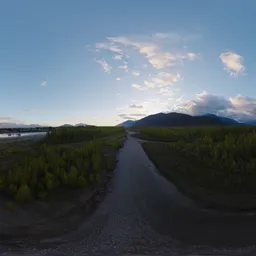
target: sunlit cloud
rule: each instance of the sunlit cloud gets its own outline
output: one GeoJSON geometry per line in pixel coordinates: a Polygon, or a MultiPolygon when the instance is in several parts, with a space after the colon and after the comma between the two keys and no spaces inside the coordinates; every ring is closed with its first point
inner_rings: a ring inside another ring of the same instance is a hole
{"type": "MultiPolygon", "coordinates": [[[[157,33],[150,35],[120,36],[112,37],[107,37],[104,42],[96,44],[96,49],[99,49],[112,52],[111,58],[115,60],[122,61],[121,65],[113,65],[114,68],[123,70],[128,74],[124,77],[133,76],[132,84],[131,86],[135,89],[141,91],[149,90],[149,89],[164,96],[172,96],[172,90],[168,89],[160,89],[163,87],[168,87],[178,82],[182,79],[182,68],[186,61],[193,61],[199,58],[200,54],[184,48],[183,37],[182,35],[175,33],[157,33]],[[139,71],[143,67],[143,72],[139,71]],[[130,60],[127,62],[128,57],[130,60]]],[[[106,72],[110,72],[112,68],[105,60],[99,62],[106,72]]],[[[115,77],[116,81],[120,81],[121,77],[115,77]]]]}
{"type": "Polygon", "coordinates": [[[149,89],[147,88],[137,84],[132,84],[131,86],[136,89],[142,91],[149,89]]]}
{"type": "Polygon", "coordinates": [[[144,106],[140,105],[133,104],[129,106],[129,108],[136,109],[143,109],[143,107],[144,106]]]}
{"type": "Polygon", "coordinates": [[[160,72],[155,76],[149,79],[144,81],[144,83],[147,87],[151,88],[162,87],[166,86],[171,85],[177,82],[181,79],[181,76],[179,72],[160,72]]]}
{"type": "Polygon", "coordinates": [[[225,52],[221,54],[220,57],[221,60],[224,65],[224,69],[232,76],[236,76],[240,75],[244,73],[245,68],[243,64],[244,60],[243,57],[235,53],[231,52],[225,52]]]}
{"type": "Polygon", "coordinates": [[[115,60],[122,60],[122,55],[114,55],[112,58],[115,60]]]}
{"type": "Polygon", "coordinates": [[[126,65],[120,65],[119,68],[122,69],[128,69],[128,66],[126,65]]]}
{"type": "Polygon", "coordinates": [[[108,50],[112,52],[122,54],[122,51],[116,44],[112,43],[96,43],[96,49],[103,49],[108,50]]]}
{"type": "Polygon", "coordinates": [[[141,74],[137,71],[133,71],[131,72],[133,76],[139,76],[141,74]]]}
{"type": "Polygon", "coordinates": [[[176,65],[180,63],[178,61],[186,59],[192,60],[196,59],[197,53],[189,52],[184,52],[184,50],[179,52],[169,51],[163,51],[158,43],[149,40],[148,38],[144,40],[135,39],[127,37],[108,37],[107,39],[111,42],[120,45],[128,46],[132,47],[137,50],[141,54],[145,56],[148,61],[153,67],[157,69],[161,69],[171,67],[176,65]]]}
{"type": "Polygon", "coordinates": [[[44,80],[41,82],[41,86],[45,87],[46,85],[47,87],[48,82],[44,80]]]}
{"type": "Polygon", "coordinates": [[[240,95],[240,94],[234,97],[226,98],[218,95],[210,94],[205,91],[201,93],[197,94],[195,99],[191,100],[185,102],[184,99],[182,104],[178,105],[173,109],[176,111],[186,113],[194,115],[201,115],[210,113],[235,119],[242,122],[245,121],[256,120],[256,99],[254,98],[244,96],[240,95]]]}
{"type": "Polygon", "coordinates": [[[173,96],[175,93],[175,91],[168,87],[163,87],[165,88],[160,88],[158,93],[163,95],[166,96],[173,96]]]}
{"type": "Polygon", "coordinates": [[[110,73],[110,72],[112,68],[105,60],[97,60],[96,62],[101,65],[101,66],[105,72],[110,73]]]}
{"type": "Polygon", "coordinates": [[[119,114],[119,118],[120,117],[124,119],[132,120],[136,120],[138,119],[146,116],[146,114],[138,113],[133,113],[131,114],[119,114]]]}

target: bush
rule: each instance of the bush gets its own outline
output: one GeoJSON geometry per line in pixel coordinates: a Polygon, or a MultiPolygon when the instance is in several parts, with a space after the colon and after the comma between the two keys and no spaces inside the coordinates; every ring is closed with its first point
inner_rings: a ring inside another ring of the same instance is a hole
{"type": "Polygon", "coordinates": [[[15,201],[18,203],[24,203],[29,202],[32,198],[30,190],[28,186],[26,185],[28,184],[23,184],[25,185],[21,185],[17,191],[16,195],[15,196],[15,201]]]}
{"type": "MultiPolygon", "coordinates": [[[[27,202],[33,199],[45,199],[51,191],[60,188],[78,188],[92,186],[99,182],[105,168],[107,159],[104,155],[104,151],[107,143],[105,140],[99,141],[100,140],[81,143],[78,145],[69,144],[65,145],[49,145],[49,142],[73,141],[79,139],[92,138],[89,136],[101,136],[110,135],[123,132],[124,129],[110,127],[106,128],[81,127],[68,130],[64,129],[53,131],[53,135],[49,137],[42,143],[37,142],[29,149],[21,155],[16,163],[8,167],[9,171],[2,172],[0,178],[0,191],[5,193],[20,203],[27,202]]],[[[112,152],[115,152],[116,145],[119,143],[120,139],[116,139],[113,145],[107,145],[108,149],[110,147],[112,152]]]]}
{"type": "Polygon", "coordinates": [[[15,209],[15,204],[13,202],[9,201],[8,201],[6,202],[5,203],[5,207],[9,210],[11,211],[15,209]]]}
{"type": "Polygon", "coordinates": [[[46,144],[47,143],[54,144],[64,143],[79,142],[83,141],[94,140],[100,138],[106,137],[119,134],[124,136],[125,135],[125,131],[123,127],[98,127],[88,126],[86,127],[65,127],[57,128],[53,130],[49,133],[45,139],[46,144]]]}
{"type": "Polygon", "coordinates": [[[202,176],[206,175],[204,179],[205,183],[204,186],[213,187],[218,187],[219,190],[235,193],[256,193],[256,127],[188,127],[183,128],[146,128],[141,129],[141,136],[150,140],[159,140],[168,142],[168,146],[170,150],[170,154],[177,153],[183,156],[184,161],[190,161],[192,165],[196,161],[205,167],[205,173],[201,174],[197,173],[199,180],[202,176]]]}

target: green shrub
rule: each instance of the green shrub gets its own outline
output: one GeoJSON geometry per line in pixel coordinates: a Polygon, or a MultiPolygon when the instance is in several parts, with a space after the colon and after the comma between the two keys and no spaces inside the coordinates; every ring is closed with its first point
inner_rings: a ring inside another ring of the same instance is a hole
{"type": "Polygon", "coordinates": [[[23,184],[25,185],[21,185],[17,191],[16,195],[15,196],[15,201],[18,203],[24,203],[29,202],[32,198],[30,190],[28,186],[26,185],[28,184],[23,184]]]}
{"type": "Polygon", "coordinates": [[[111,149],[110,151],[115,154],[115,149],[120,143],[120,139],[112,140],[116,143],[108,146],[105,139],[85,142],[77,145],[70,144],[60,145],[51,145],[55,143],[72,142],[83,139],[89,139],[93,136],[96,138],[118,134],[118,136],[124,133],[124,128],[104,127],[83,127],[68,130],[64,129],[57,130],[47,137],[45,141],[36,143],[22,153],[16,162],[8,167],[9,171],[0,173],[0,191],[5,193],[20,203],[27,202],[33,199],[44,199],[54,190],[58,188],[63,188],[67,187],[72,188],[85,187],[97,184],[100,180],[107,165],[107,159],[104,155],[104,151],[106,147],[111,149]]]}
{"type": "Polygon", "coordinates": [[[8,201],[6,202],[5,203],[5,207],[9,210],[11,211],[15,209],[15,204],[13,202],[9,201],[8,201]]]}

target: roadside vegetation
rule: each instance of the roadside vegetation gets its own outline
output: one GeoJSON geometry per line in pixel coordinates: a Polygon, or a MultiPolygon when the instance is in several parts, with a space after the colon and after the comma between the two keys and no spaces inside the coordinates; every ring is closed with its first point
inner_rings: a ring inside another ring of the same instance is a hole
{"type": "Polygon", "coordinates": [[[143,147],[146,152],[159,169],[163,173],[182,190],[198,198],[207,201],[212,201],[213,204],[231,205],[235,207],[256,207],[256,203],[255,199],[256,193],[256,127],[195,127],[187,128],[139,128],[138,138],[157,142],[144,142],[143,147]],[[238,197],[243,197],[243,202],[236,200],[232,203],[229,196],[238,197]]]}
{"type": "Polygon", "coordinates": [[[115,167],[117,150],[122,146],[123,137],[125,136],[125,131],[123,128],[107,127],[77,127],[75,128],[60,128],[53,131],[40,141],[24,145],[17,143],[1,145],[0,152],[1,169],[0,176],[0,192],[19,203],[25,203],[37,199],[41,200],[46,199],[55,191],[59,189],[64,189],[93,188],[100,183],[107,171],[112,171],[115,167]]]}

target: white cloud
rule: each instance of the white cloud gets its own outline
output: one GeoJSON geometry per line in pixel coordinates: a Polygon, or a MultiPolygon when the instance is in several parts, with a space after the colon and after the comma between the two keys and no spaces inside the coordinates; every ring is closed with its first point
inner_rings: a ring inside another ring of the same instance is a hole
{"type": "Polygon", "coordinates": [[[119,77],[117,77],[116,80],[119,81],[122,79],[119,77]]]}
{"type": "Polygon", "coordinates": [[[159,93],[160,94],[164,95],[165,96],[173,96],[175,94],[173,90],[172,90],[168,87],[163,87],[165,88],[160,88],[159,93]]]}
{"type": "Polygon", "coordinates": [[[0,116],[0,123],[19,123],[22,121],[13,118],[11,117],[4,116],[0,116]]]}
{"type": "Polygon", "coordinates": [[[182,94],[180,97],[175,100],[178,102],[183,102],[184,100],[184,96],[182,94]]]}
{"type": "Polygon", "coordinates": [[[243,57],[235,53],[231,52],[225,52],[220,55],[220,58],[225,67],[223,68],[232,76],[236,76],[244,73],[245,68],[243,64],[244,60],[243,57]]]}
{"type": "Polygon", "coordinates": [[[44,80],[44,81],[41,82],[41,86],[47,86],[48,82],[44,80]]]}
{"type": "Polygon", "coordinates": [[[191,52],[189,52],[187,53],[188,59],[193,60],[194,60],[198,59],[200,54],[191,52]]]}
{"type": "Polygon", "coordinates": [[[109,73],[111,71],[112,67],[104,60],[97,60],[96,62],[101,65],[101,66],[104,70],[105,72],[109,73]]]}
{"type": "Polygon", "coordinates": [[[122,51],[116,44],[112,43],[96,43],[96,49],[103,49],[108,50],[112,52],[122,54],[122,51]]]}
{"type": "Polygon", "coordinates": [[[132,71],[132,75],[135,76],[139,76],[141,74],[137,71],[132,71]]]}
{"type": "Polygon", "coordinates": [[[148,89],[145,87],[143,87],[137,84],[132,84],[131,86],[136,89],[139,90],[143,91],[148,89]]]}
{"type": "Polygon", "coordinates": [[[23,112],[32,113],[30,112],[35,112],[37,110],[35,109],[24,109],[23,112]]]}
{"type": "Polygon", "coordinates": [[[125,65],[120,65],[119,68],[124,69],[126,69],[124,70],[128,69],[128,67],[125,63],[125,65]]]}
{"type": "Polygon", "coordinates": [[[240,95],[235,96],[228,99],[224,97],[212,94],[210,94],[205,91],[201,93],[196,95],[196,99],[185,102],[173,108],[173,110],[190,114],[195,115],[201,115],[209,113],[227,117],[236,119],[237,120],[243,122],[243,121],[256,120],[256,99],[240,95]]]}
{"type": "Polygon", "coordinates": [[[133,104],[129,106],[129,108],[138,109],[143,109],[143,107],[144,106],[140,105],[133,104]]]}
{"type": "Polygon", "coordinates": [[[113,59],[116,60],[122,60],[122,55],[117,55],[113,56],[113,59]]]}
{"type": "Polygon", "coordinates": [[[142,55],[144,55],[152,66],[157,69],[161,69],[177,65],[180,60],[188,59],[192,60],[196,59],[197,54],[190,52],[184,52],[184,48],[181,53],[179,52],[168,52],[162,51],[160,46],[158,43],[148,40],[150,39],[144,40],[138,40],[126,37],[108,37],[107,39],[111,42],[117,44],[126,46],[130,46],[134,48],[139,51],[142,55]]]}
{"type": "Polygon", "coordinates": [[[173,33],[156,33],[155,36],[162,39],[173,38],[178,39],[178,41],[181,37],[179,34],[173,33]]]}
{"type": "Polygon", "coordinates": [[[146,114],[141,114],[137,113],[133,114],[134,113],[130,114],[121,114],[118,116],[124,119],[135,120],[146,116],[146,114]]]}
{"type": "Polygon", "coordinates": [[[151,88],[162,87],[166,86],[171,85],[174,83],[178,82],[181,78],[180,73],[178,72],[160,72],[155,76],[149,79],[150,80],[145,80],[144,83],[147,87],[151,88]]]}

